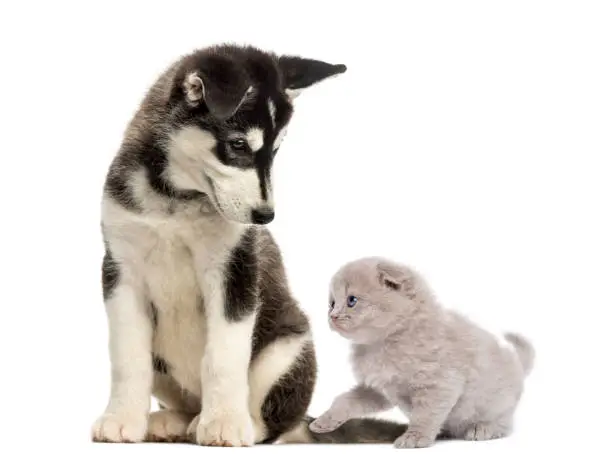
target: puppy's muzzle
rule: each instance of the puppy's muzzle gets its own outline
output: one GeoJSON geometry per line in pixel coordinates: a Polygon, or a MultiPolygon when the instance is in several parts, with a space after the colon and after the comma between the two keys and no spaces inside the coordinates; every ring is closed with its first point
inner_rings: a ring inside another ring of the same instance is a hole
{"type": "Polygon", "coordinates": [[[275,216],[275,213],[273,209],[265,207],[261,208],[253,209],[251,213],[252,223],[262,225],[272,222],[275,216]]]}

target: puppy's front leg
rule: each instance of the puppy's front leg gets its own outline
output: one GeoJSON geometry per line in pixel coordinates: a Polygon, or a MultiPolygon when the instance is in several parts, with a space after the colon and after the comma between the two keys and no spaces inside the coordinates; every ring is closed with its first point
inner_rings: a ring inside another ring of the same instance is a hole
{"type": "Polygon", "coordinates": [[[248,406],[249,389],[248,384],[248,374],[255,317],[254,299],[235,290],[254,291],[242,283],[232,290],[227,286],[232,284],[222,271],[208,271],[200,280],[206,300],[207,334],[206,350],[201,361],[202,409],[194,430],[192,425],[190,432],[195,432],[197,443],[201,445],[224,446],[250,446],[254,444],[254,434],[253,425],[248,406]]]}
{"type": "Polygon", "coordinates": [[[107,254],[104,259],[103,270],[104,295],[109,329],[109,350],[111,365],[111,389],[110,396],[105,412],[95,423],[92,430],[93,441],[116,442],[139,442],[145,439],[153,376],[151,356],[152,338],[152,321],[146,308],[142,291],[128,278],[128,274],[107,254]]]}

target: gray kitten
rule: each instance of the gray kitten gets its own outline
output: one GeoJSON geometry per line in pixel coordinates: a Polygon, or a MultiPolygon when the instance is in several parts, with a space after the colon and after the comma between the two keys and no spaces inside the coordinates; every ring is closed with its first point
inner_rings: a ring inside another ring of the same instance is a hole
{"type": "Polygon", "coordinates": [[[532,369],[535,352],[530,342],[519,334],[507,333],[498,339],[460,314],[443,309],[422,277],[411,268],[383,258],[367,257],[347,263],[331,279],[329,322],[332,329],[352,342],[352,365],[358,384],[351,390],[337,397],[329,410],[309,425],[312,432],[323,433],[331,431],[350,419],[391,409],[396,405],[409,419],[407,430],[393,442],[396,448],[418,448],[431,446],[437,437],[452,437],[470,440],[485,440],[505,437],[511,432],[513,415],[522,394],[524,379],[532,369]]]}

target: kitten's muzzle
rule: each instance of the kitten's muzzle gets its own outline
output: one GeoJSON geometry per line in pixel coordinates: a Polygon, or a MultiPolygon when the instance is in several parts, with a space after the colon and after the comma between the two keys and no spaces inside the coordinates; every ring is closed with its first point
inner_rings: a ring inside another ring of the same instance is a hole
{"type": "Polygon", "coordinates": [[[329,314],[329,322],[332,326],[333,328],[338,329],[344,331],[346,330],[346,326],[345,328],[342,323],[349,320],[345,317],[340,316],[337,314],[332,314],[329,314]]]}

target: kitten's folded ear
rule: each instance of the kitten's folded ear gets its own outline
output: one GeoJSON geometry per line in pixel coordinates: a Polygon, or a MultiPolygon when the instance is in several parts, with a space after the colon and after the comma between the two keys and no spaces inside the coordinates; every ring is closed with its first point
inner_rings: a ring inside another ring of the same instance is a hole
{"type": "Polygon", "coordinates": [[[283,75],[285,91],[290,98],[294,98],[301,93],[302,90],[324,80],[338,75],[344,73],[347,69],[346,65],[342,64],[331,64],[323,61],[298,57],[294,56],[284,55],[279,58],[279,65],[283,75]]]}
{"type": "Polygon", "coordinates": [[[252,90],[248,78],[240,68],[227,60],[211,58],[200,63],[197,68],[187,72],[182,85],[186,102],[193,108],[204,104],[214,118],[221,120],[229,119],[238,110],[252,90]]]}
{"type": "Polygon", "coordinates": [[[379,283],[383,286],[396,291],[403,290],[408,290],[412,288],[412,280],[403,272],[398,268],[397,268],[390,263],[384,262],[377,263],[377,274],[379,283]]]}

